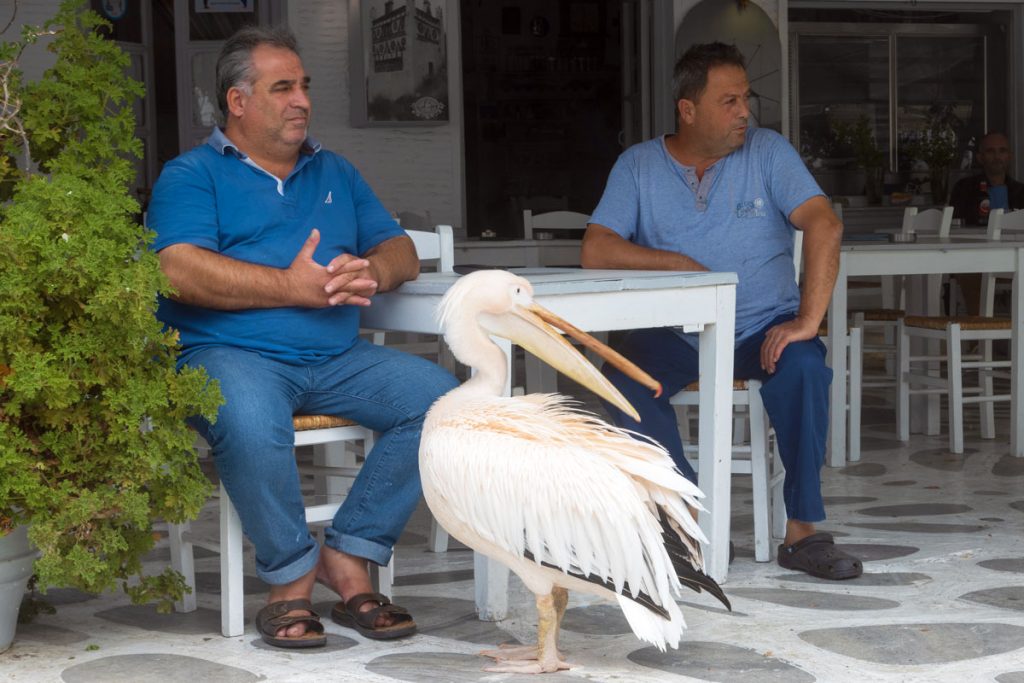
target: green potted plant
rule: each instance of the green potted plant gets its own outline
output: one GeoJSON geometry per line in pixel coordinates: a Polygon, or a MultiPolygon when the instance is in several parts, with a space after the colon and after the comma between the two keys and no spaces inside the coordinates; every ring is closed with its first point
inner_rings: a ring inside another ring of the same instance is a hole
{"type": "Polygon", "coordinates": [[[143,92],[141,85],[127,77],[128,55],[100,34],[106,23],[79,0],[65,0],[55,18],[40,28],[26,27],[20,40],[0,45],[0,146],[0,188],[4,202],[0,207],[0,538],[15,537],[22,526],[39,554],[34,566],[38,587],[67,586],[94,593],[122,584],[135,602],[155,601],[166,610],[185,590],[183,579],[171,570],[143,578],[141,558],[155,544],[154,521],[193,519],[209,493],[209,484],[196,462],[186,417],[195,414],[214,416],[221,396],[200,370],[176,371],[177,335],[154,319],[157,294],[170,291],[155,254],[145,248],[152,236],[138,221],[139,207],[128,191],[141,145],[135,137],[132,104],[143,92]],[[46,35],[57,61],[38,81],[24,82],[17,65],[23,50],[46,35]]]}
{"type": "Polygon", "coordinates": [[[869,204],[874,205],[881,203],[883,188],[883,172],[887,155],[877,145],[873,128],[868,116],[862,116],[854,123],[838,121],[832,125],[837,141],[851,151],[857,166],[865,171],[865,193],[869,204]]]}
{"type": "Polygon", "coordinates": [[[949,192],[949,174],[954,162],[959,159],[957,136],[954,130],[948,125],[934,120],[924,131],[908,136],[904,146],[905,154],[912,159],[921,161],[927,165],[932,200],[935,205],[945,205],[949,192]]]}

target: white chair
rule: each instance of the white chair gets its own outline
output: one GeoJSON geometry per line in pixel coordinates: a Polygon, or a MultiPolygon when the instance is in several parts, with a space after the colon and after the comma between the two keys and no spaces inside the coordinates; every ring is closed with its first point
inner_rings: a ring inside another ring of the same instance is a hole
{"type": "MultiPolygon", "coordinates": [[[[169,541],[172,567],[184,576],[186,584],[191,590],[176,607],[177,611],[190,612],[196,610],[196,590],[194,560],[194,545],[220,554],[221,628],[224,637],[240,636],[244,631],[244,580],[243,533],[239,517],[222,484],[218,487],[219,535],[216,541],[192,535],[189,523],[168,524],[169,541]]],[[[354,454],[346,451],[345,443],[362,441],[364,454],[374,446],[374,432],[343,417],[319,416],[296,416],[293,420],[295,431],[295,446],[314,446],[314,467],[301,468],[304,474],[324,475],[326,483],[325,493],[341,497],[326,503],[307,505],[305,509],[306,521],[310,524],[329,522],[337,511],[351,482],[359,470],[354,454]]],[[[379,569],[371,563],[371,570],[378,591],[390,597],[393,580],[393,564],[379,569]]],[[[197,449],[209,451],[205,441],[197,437],[197,449]]]]}
{"type": "MultiPolygon", "coordinates": [[[[880,374],[862,374],[862,389],[887,388],[896,388],[898,384],[897,359],[899,348],[898,322],[905,316],[907,284],[905,277],[882,277],[882,308],[851,310],[852,326],[863,329],[863,354],[882,355],[884,362],[884,371],[880,374]]],[[[907,207],[904,212],[900,233],[901,238],[909,240],[911,235],[921,235],[948,238],[952,221],[953,208],[929,209],[919,213],[918,207],[907,207]]],[[[862,357],[861,366],[865,365],[862,357]]]]}
{"type": "MultiPolygon", "coordinates": [[[[366,454],[372,449],[375,437],[372,430],[340,416],[304,415],[294,417],[295,447],[312,446],[314,455],[313,465],[301,466],[300,473],[314,476],[317,497],[328,501],[305,506],[306,523],[319,524],[332,521],[360,468],[356,454],[345,446],[358,442],[362,444],[362,453],[366,454]]],[[[189,523],[168,524],[168,529],[172,566],[185,577],[185,582],[193,591],[175,606],[178,611],[188,612],[196,610],[195,579],[193,545],[220,553],[221,609],[221,626],[224,637],[238,636],[244,632],[243,555],[243,531],[236,511],[221,484],[218,492],[220,527],[218,540],[202,539],[191,535],[189,523]]],[[[451,226],[438,226],[437,232],[405,231],[413,240],[421,260],[438,259],[440,269],[452,272],[454,248],[451,226]]],[[[391,598],[393,578],[393,560],[387,567],[378,567],[370,562],[371,574],[378,592],[391,598]]],[[[434,552],[443,552],[448,546],[448,534],[432,519],[428,545],[434,552]]],[[[383,333],[374,333],[376,341],[383,342],[383,333]]],[[[202,439],[198,439],[198,447],[208,449],[202,439]]]]}
{"type": "Polygon", "coordinates": [[[536,238],[534,233],[555,230],[564,230],[585,231],[590,217],[586,214],[570,211],[555,211],[538,214],[534,214],[531,209],[523,210],[524,239],[530,240],[536,238]]]}
{"type": "MultiPolygon", "coordinates": [[[[897,412],[900,441],[909,441],[909,407],[910,395],[948,395],[949,448],[954,453],[962,453],[964,436],[963,409],[966,404],[980,404],[981,438],[995,438],[993,402],[1010,400],[1010,394],[995,394],[993,380],[995,369],[1010,368],[1013,360],[993,360],[992,340],[1011,338],[1011,319],[993,316],[996,273],[985,273],[982,277],[980,316],[906,316],[900,323],[899,387],[897,412]],[[943,343],[945,351],[940,354],[910,355],[910,341],[916,338],[943,343]],[[965,353],[964,342],[980,342],[981,353],[965,353]],[[977,371],[977,384],[965,386],[964,371],[977,371]],[[927,367],[936,362],[946,364],[946,375],[927,367]]],[[[1001,239],[1004,222],[1016,231],[1024,229],[1024,210],[1005,215],[1001,209],[990,214],[987,236],[991,240],[1001,239]]]]}

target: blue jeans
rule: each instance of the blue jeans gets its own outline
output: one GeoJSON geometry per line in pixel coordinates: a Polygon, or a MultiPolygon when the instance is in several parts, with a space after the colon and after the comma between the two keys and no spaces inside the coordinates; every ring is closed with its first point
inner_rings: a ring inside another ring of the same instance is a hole
{"type": "Polygon", "coordinates": [[[381,433],[326,534],[325,543],[331,548],[384,565],[389,561],[395,542],[418,503],[421,493],[418,464],[419,439],[425,414],[435,400],[458,384],[447,371],[423,359],[360,340],[347,352],[312,365],[294,365],[268,359],[256,353],[232,347],[215,347],[196,351],[187,360],[188,366],[204,366],[210,377],[218,380],[225,401],[213,426],[199,416],[188,421],[211,445],[218,474],[239,514],[244,531],[255,547],[258,577],[273,585],[288,584],[307,574],[318,562],[319,546],[307,528],[293,448],[293,414],[322,414],[343,416],[381,433]]]}
{"type": "MultiPolygon", "coordinates": [[[[820,483],[820,470],[824,462],[829,422],[829,388],[833,373],[825,364],[826,348],[818,338],[787,344],[776,366],[776,372],[770,375],[760,367],[760,350],[767,330],[794,317],[787,314],[775,319],[763,329],[741,341],[734,351],[734,378],[762,381],[761,396],[767,413],[775,429],[779,451],[785,470],[783,492],[788,518],[813,523],[825,519],[820,483]]],[[[674,409],[668,398],[699,378],[698,352],[669,328],[634,330],[626,338],[619,351],[663,384],[662,398],[654,398],[650,390],[625,376],[617,369],[605,364],[602,371],[636,409],[643,419],[639,424],[610,404],[604,403],[615,424],[639,432],[656,440],[666,448],[682,473],[696,484],[696,474],[684,457],[674,409]]]]}

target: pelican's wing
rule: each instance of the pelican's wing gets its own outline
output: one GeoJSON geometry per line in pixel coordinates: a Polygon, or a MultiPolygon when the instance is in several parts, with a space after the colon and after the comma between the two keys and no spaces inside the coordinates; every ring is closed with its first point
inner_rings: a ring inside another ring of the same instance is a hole
{"type": "Polygon", "coordinates": [[[679,591],[679,573],[673,565],[685,558],[699,574],[703,564],[699,543],[705,539],[685,505],[698,506],[699,490],[678,473],[664,449],[638,440],[588,414],[574,410],[557,396],[475,399],[454,405],[442,398],[432,409],[421,445],[421,472],[450,513],[484,539],[519,557],[532,557],[535,561],[584,577],[596,577],[619,593],[653,595],[658,605],[679,591]],[[678,553],[673,559],[662,534],[675,536],[678,553]]]}

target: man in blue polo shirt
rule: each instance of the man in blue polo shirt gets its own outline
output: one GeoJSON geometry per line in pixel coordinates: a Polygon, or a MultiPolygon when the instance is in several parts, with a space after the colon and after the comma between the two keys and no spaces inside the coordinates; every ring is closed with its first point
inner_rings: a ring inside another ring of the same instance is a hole
{"type": "MultiPolygon", "coordinates": [[[[819,477],[826,446],[830,373],[817,331],[826,312],[837,272],[842,225],[793,148],[773,130],[749,128],[749,87],[742,55],[735,47],[716,43],[691,47],[675,66],[678,132],[631,147],[618,158],[582,243],[582,264],[594,268],[737,272],[735,377],[763,381],[762,399],[775,430],[785,470],[784,496],[788,517],[785,542],[779,547],[778,564],[832,580],[860,576],[862,563],[835,547],[831,535],[815,532],[814,523],[825,518],[819,477]],[[804,283],[802,293],[796,284],[792,258],[794,227],[804,232],[804,283]]],[[[663,383],[664,392],[659,399],[606,364],[604,372],[642,415],[640,424],[608,405],[615,423],[653,437],[667,448],[682,472],[696,482],[696,475],[684,457],[675,415],[668,398],[699,377],[696,338],[667,328],[630,332],[623,353],[663,383]]]]}
{"type": "Polygon", "coordinates": [[[331,618],[372,638],[395,638],[413,633],[416,624],[405,610],[372,593],[367,561],[387,565],[395,542],[421,496],[417,457],[423,417],[435,399],[455,386],[454,377],[430,362],[358,339],[359,307],[371,305],[372,297],[418,275],[419,263],[411,241],[385,210],[355,168],[343,158],[323,149],[307,133],[310,113],[309,84],[292,35],[285,30],[248,27],[226,41],[217,64],[218,102],[227,122],[201,146],[167,163],[155,187],[148,214],[162,266],[177,294],[161,301],[158,316],[181,334],[183,364],[203,367],[219,384],[225,399],[214,424],[195,417],[192,423],[212,446],[217,471],[255,548],[258,575],[271,586],[267,605],[255,619],[263,640],[280,648],[324,645],[323,628],[309,601],[315,580],[326,583],[342,597],[331,618]],[[294,456],[292,416],[297,413],[343,415],[381,433],[320,547],[306,526],[294,456]]]}

